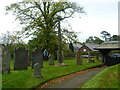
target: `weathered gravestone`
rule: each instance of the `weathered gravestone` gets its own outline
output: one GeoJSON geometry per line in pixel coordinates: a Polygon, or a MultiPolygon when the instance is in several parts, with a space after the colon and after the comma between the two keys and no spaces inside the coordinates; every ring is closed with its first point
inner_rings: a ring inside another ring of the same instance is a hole
{"type": "Polygon", "coordinates": [[[27,69],[29,61],[29,59],[28,50],[26,48],[22,47],[19,47],[15,49],[14,54],[14,70],[23,70],[27,69]]]}
{"type": "Polygon", "coordinates": [[[54,65],[54,54],[50,54],[49,59],[49,65],[54,65]]]}
{"type": "Polygon", "coordinates": [[[34,64],[34,77],[38,78],[42,78],[41,71],[41,65],[39,63],[35,63],[37,64],[34,64]]]}
{"type": "Polygon", "coordinates": [[[31,61],[32,59],[32,68],[34,68],[34,64],[39,63],[42,69],[43,67],[43,53],[40,48],[38,48],[33,51],[31,61]]]}
{"type": "Polygon", "coordinates": [[[1,64],[2,67],[1,66],[0,68],[2,68],[2,74],[3,73],[7,74],[10,73],[10,54],[8,50],[5,45],[1,44],[3,45],[0,45],[0,62],[2,62],[2,66],[1,64]]]}
{"type": "Polygon", "coordinates": [[[79,50],[78,52],[77,50],[76,55],[76,64],[78,65],[82,65],[82,55],[79,50]]]}

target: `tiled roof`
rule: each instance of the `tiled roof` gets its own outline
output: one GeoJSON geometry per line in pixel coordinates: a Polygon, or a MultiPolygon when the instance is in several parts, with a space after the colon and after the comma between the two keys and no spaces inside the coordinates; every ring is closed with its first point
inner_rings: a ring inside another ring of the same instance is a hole
{"type": "Polygon", "coordinates": [[[101,44],[101,45],[93,49],[99,50],[100,49],[119,49],[120,51],[120,41],[108,41],[101,44]]]}
{"type": "Polygon", "coordinates": [[[97,51],[93,49],[97,47],[100,46],[96,44],[86,43],[85,45],[91,49],[91,50],[95,51],[97,51]]]}
{"type": "MultiPolygon", "coordinates": [[[[89,48],[94,51],[97,51],[93,49],[99,46],[99,45],[88,43],[84,44],[89,48]]],[[[79,44],[75,44],[74,47],[75,50],[77,50],[83,46],[84,45],[79,44]]]]}

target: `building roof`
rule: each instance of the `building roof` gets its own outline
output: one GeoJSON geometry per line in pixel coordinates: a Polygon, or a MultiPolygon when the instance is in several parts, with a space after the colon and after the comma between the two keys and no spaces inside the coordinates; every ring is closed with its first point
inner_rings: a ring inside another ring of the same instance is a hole
{"type": "Polygon", "coordinates": [[[120,41],[108,41],[101,44],[101,45],[95,48],[93,48],[97,50],[104,49],[117,50],[120,50],[120,41]]]}
{"type": "Polygon", "coordinates": [[[84,45],[78,44],[74,44],[74,50],[76,51],[80,49],[78,48],[80,48],[84,45]]]}
{"type": "Polygon", "coordinates": [[[97,51],[93,49],[97,47],[100,46],[96,44],[86,43],[85,45],[91,49],[93,51],[97,51]]]}
{"type": "MultiPolygon", "coordinates": [[[[85,46],[86,46],[92,50],[93,51],[98,51],[93,49],[97,47],[100,46],[92,43],[86,43],[85,46]]],[[[79,44],[75,44],[74,46],[74,50],[76,50],[80,49],[83,45],[79,44]]]]}

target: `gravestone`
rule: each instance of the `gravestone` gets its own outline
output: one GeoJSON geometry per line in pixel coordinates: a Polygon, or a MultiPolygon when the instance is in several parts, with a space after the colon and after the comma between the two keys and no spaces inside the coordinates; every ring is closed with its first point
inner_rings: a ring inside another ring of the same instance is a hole
{"type": "Polygon", "coordinates": [[[39,63],[42,69],[43,67],[43,53],[40,48],[35,49],[32,53],[32,59],[31,57],[32,63],[32,68],[34,68],[34,64],[38,63],[38,65],[39,63]]]}
{"type": "Polygon", "coordinates": [[[49,59],[49,65],[54,65],[54,54],[50,54],[49,59]]]}
{"type": "MultiPolygon", "coordinates": [[[[2,61],[2,66],[1,64],[2,68],[2,73],[8,74],[9,72],[10,74],[10,54],[8,50],[5,45],[0,45],[0,59],[1,57],[0,62],[2,61]]],[[[1,68],[1,67],[0,66],[0,68],[1,68]]]]}
{"type": "Polygon", "coordinates": [[[14,70],[23,70],[27,69],[29,61],[28,50],[26,48],[22,47],[19,47],[15,49],[14,54],[14,70]]]}
{"type": "Polygon", "coordinates": [[[39,63],[35,63],[37,64],[34,64],[34,77],[39,78],[41,78],[42,77],[41,72],[41,65],[39,63]]]}
{"type": "Polygon", "coordinates": [[[76,64],[78,65],[82,65],[82,55],[79,50],[78,52],[77,50],[76,55],[76,64]]]}

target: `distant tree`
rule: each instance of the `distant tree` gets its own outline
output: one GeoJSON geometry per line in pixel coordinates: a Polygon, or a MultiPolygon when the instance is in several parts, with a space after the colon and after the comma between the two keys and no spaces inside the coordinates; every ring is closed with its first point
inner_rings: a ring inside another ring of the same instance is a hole
{"type": "Polygon", "coordinates": [[[72,42],[70,42],[69,44],[69,48],[73,53],[74,51],[74,47],[72,42]]]}
{"type": "Polygon", "coordinates": [[[6,45],[6,46],[8,49],[10,53],[11,57],[12,59],[14,54],[14,49],[18,46],[25,45],[25,43],[23,41],[24,38],[23,37],[19,32],[20,31],[12,31],[14,32],[7,31],[7,32],[2,34],[0,38],[1,41],[0,42],[5,45],[6,45]]]}
{"type": "Polygon", "coordinates": [[[86,43],[92,43],[99,44],[103,43],[103,39],[102,41],[99,37],[93,36],[95,37],[91,36],[87,39],[86,38],[86,43]]]}
{"type": "Polygon", "coordinates": [[[118,35],[114,35],[111,37],[111,41],[118,41],[118,35]]]}
{"type": "Polygon", "coordinates": [[[98,37],[94,36],[94,43],[99,44],[103,43],[105,41],[102,40],[98,37]]]}
{"type": "Polygon", "coordinates": [[[90,36],[87,40],[86,38],[86,43],[94,43],[94,39],[93,36],[90,36]]]}
{"type": "Polygon", "coordinates": [[[109,35],[111,34],[106,31],[103,31],[101,32],[102,36],[101,36],[105,41],[110,40],[111,35],[109,35]]]}
{"type": "Polygon", "coordinates": [[[19,31],[12,31],[14,32],[7,31],[7,32],[2,34],[0,38],[1,39],[1,43],[7,45],[12,44],[16,44],[23,43],[23,37],[20,33],[19,31]]]}

